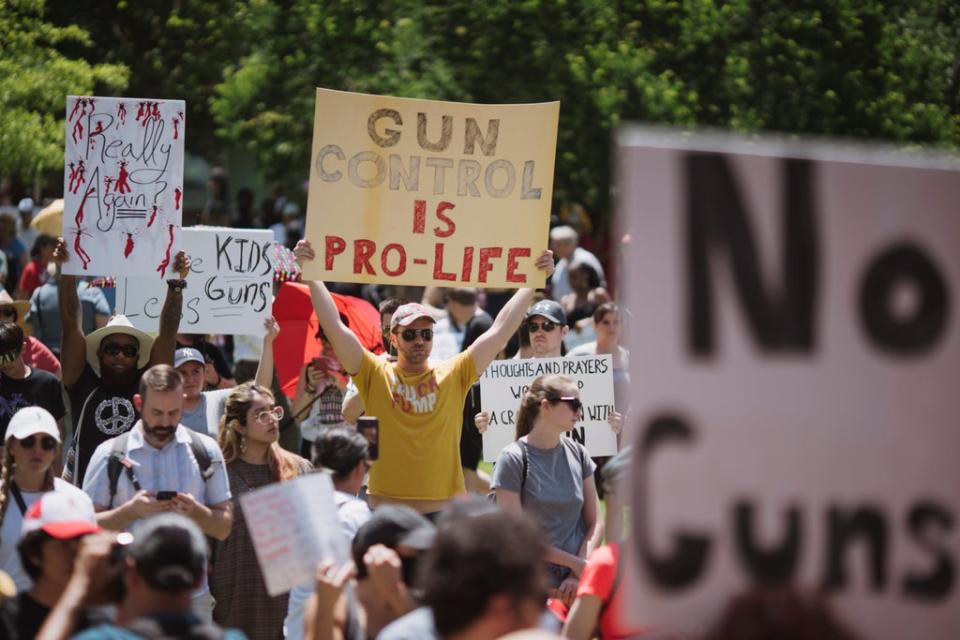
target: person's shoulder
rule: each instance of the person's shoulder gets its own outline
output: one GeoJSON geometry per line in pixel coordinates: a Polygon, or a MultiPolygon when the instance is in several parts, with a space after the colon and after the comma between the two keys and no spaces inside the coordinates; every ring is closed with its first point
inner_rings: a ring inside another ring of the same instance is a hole
{"type": "Polygon", "coordinates": [[[523,454],[523,450],[520,441],[514,441],[503,447],[498,455],[497,462],[498,463],[509,461],[518,461],[522,460],[523,454]]]}
{"type": "Polygon", "coordinates": [[[422,606],[402,616],[383,628],[377,636],[378,640],[432,640],[439,637],[436,631],[434,617],[432,611],[429,607],[422,606]]]}
{"type": "Polygon", "coordinates": [[[85,630],[71,636],[71,640],[139,640],[142,636],[137,635],[130,631],[109,623],[104,623],[85,630]]]}
{"type": "Polygon", "coordinates": [[[572,437],[563,436],[561,439],[561,444],[568,450],[577,456],[581,460],[589,458],[589,453],[585,446],[580,443],[572,437]]]}

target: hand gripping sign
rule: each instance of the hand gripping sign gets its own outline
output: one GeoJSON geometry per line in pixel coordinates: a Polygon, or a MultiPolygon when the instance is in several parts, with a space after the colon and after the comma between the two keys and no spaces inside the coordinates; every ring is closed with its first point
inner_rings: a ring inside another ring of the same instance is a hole
{"type": "Polygon", "coordinates": [[[516,105],[476,105],[317,90],[306,234],[318,251],[318,260],[303,267],[305,277],[333,281],[451,286],[517,287],[542,286],[545,279],[533,263],[545,248],[549,221],[559,109],[559,103],[516,105]]]}

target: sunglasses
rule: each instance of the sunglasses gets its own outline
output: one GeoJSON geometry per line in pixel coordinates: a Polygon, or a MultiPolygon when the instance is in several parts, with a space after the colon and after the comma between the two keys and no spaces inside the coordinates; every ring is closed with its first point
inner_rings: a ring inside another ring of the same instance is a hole
{"type": "Polygon", "coordinates": [[[546,333],[549,333],[555,330],[559,325],[551,321],[546,321],[539,323],[531,321],[532,322],[528,322],[528,333],[534,333],[541,330],[546,333]]]}
{"type": "Polygon", "coordinates": [[[11,307],[0,307],[0,317],[11,317],[15,318],[17,315],[16,309],[11,307]]]}
{"type": "Polygon", "coordinates": [[[546,398],[553,403],[566,403],[572,411],[578,414],[582,409],[583,405],[580,399],[572,396],[562,396],[564,397],[546,398]]]}
{"type": "Polygon", "coordinates": [[[283,407],[277,406],[269,410],[263,411],[256,415],[256,420],[262,424],[267,424],[270,419],[272,418],[278,421],[282,419],[284,415],[283,407]]]}
{"type": "MultiPolygon", "coordinates": [[[[51,451],[55,449],[57,445],[57,443],[55,439],[49,436],[44,436],[39,439],[41,447],[44,451],[51,451]]],[[[29,449],[33,449],[38,439],[36,436],[32,435],[18,441],[22,448],[29,449]]]]}
{"type": "Polygon", "coordinates": [[[421,329],[406,329],[397,333],[407,342],[413,342],[418,334],[423,341],[432,341],[433,337],[433,329],[427,328],[421,329]]]}
{"type": "Polygon", "coordinates": [[[114,357],[122,353],[127,358],[137,358],[139,351],[138,347],[127,345],[106,344],[102,348],[103,353],[109,356],[114,357]]]}

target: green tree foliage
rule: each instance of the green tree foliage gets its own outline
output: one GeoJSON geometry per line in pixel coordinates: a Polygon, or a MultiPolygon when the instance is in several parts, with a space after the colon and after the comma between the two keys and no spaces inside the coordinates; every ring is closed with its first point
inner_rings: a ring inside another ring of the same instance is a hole
{"type": "Polygon", "coordinates": [[[88,33],[77,27],[57,27],[43,19],[44,0],[0,0],[0,123],[0,175],[32,179],[44,171],[62,168],[65,130],[65,99],[68,94],[88,95],[100,90],[113,91],[122,89],[128,78],[127,69],[123,65],[91,64],[81,58],[68,56],[60,51],[64,47],[88,48],[91,43],[88,33]]]}
{"type": "Polygon", "coordinates": [[[876,139],[956,147],[960,142],[960,5],[950,0],[802,0],[785,4],[743,0],[657,0],[635,1],[567,0],[328,2],[289,0],[268,4],[249,16],[248,28],[257,35],[250,53],[229,69],[213,100],[213,112],[222,137],[248,146],[274,178],[305,177],[309,164],[314,86],[417,97],[484,102],[562,101],[555,197],[559,202],[578,200],[600,215],[608,210],[610,131],[626,120],[694,127],[722,127],[744,132],[770,131],[876,139]]]}

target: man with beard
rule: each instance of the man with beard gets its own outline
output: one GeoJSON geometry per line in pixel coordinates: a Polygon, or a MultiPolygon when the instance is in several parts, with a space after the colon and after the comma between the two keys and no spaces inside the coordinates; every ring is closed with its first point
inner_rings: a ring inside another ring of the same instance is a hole
{"type": "MultiPolygon", "coordinates": [[[[154,514],[168,511],[183,515],[194,521],[206,535],[222,540],[229,535],[232,523],[231,494],[222,452],[214,439],[179,424],[183,401],[183,384],[180,374],[170,365],[158,365],[146,370],[140,381],[138,394],[134,395],[134,403],[141,417],[130,431],[99,445],[92,455],[82,486],[93,501],[100,527],[119,531],[129,528],[134,522],[154,514]],[[110,458],[119,459],[122,468],[111,483],[110,458]],[[205,455],[207,463],[205,470],[200,460],[205,455]]],[[[212,600],[205,581],[203,587],[194,597],[197,613],[212,613],[212,600]]]]}
{"type": "MultiPolygon", "coordinates": [[[[73,443],[68,453],[63,478],[79,485],[84,477],[91,454],[105,440],[129,431],[139,415],[132,400],[142,375],[148,366],[173,363],[176,337],[182,310],[182,292],[190,265],[185,253],[181,251],[175,257],[173,268],[180,278],[168,280],[168,288],[159,321],[159,333],[155,339],[135,328],[125,316],[119,315],[111,319],[106,326],[84,337],[81,326],[82,316],[76,285],[76,276],[64,274],[60,275],[59,304],[62,332],[61,351],[62,381],[68,392],[73,423],[73,443]]],[[[67,244],[60,237],[52,258],[60,267],[68,259],[67,244]]]]}
{"type": "MultiPolygon", "coordinates": [[[[464,351],[451,359],[434,365],[428,362],[433,344],[433,318],[424,306],[414,303],[400,306],[391,318],[389,338],[397,353],[397,362],[389,362],[366,351],[355,335],[341,322],[337,308],[325,285],[318,280],[308,283],[317,318],[345,371],[353,377],[367,414],[379,418],[379,458],[372,467],[369,479],[368,500],[373,507],[388,503],[405,503],[424,515],[439,512],[451,498],[465,491],[459,444],[464,399],[470,388],[519,327],[534,296],[533,288],[518,289],[498,315],[492,327],[481,335],[464,351]]],[[[314,260],[315,252],[308,240],[301,240],[294,249],[298,262],[314,260]]],[[[549,276],[553,270],[552,252],[545,251],[535,260],[535,266],[549,276]]]]}

